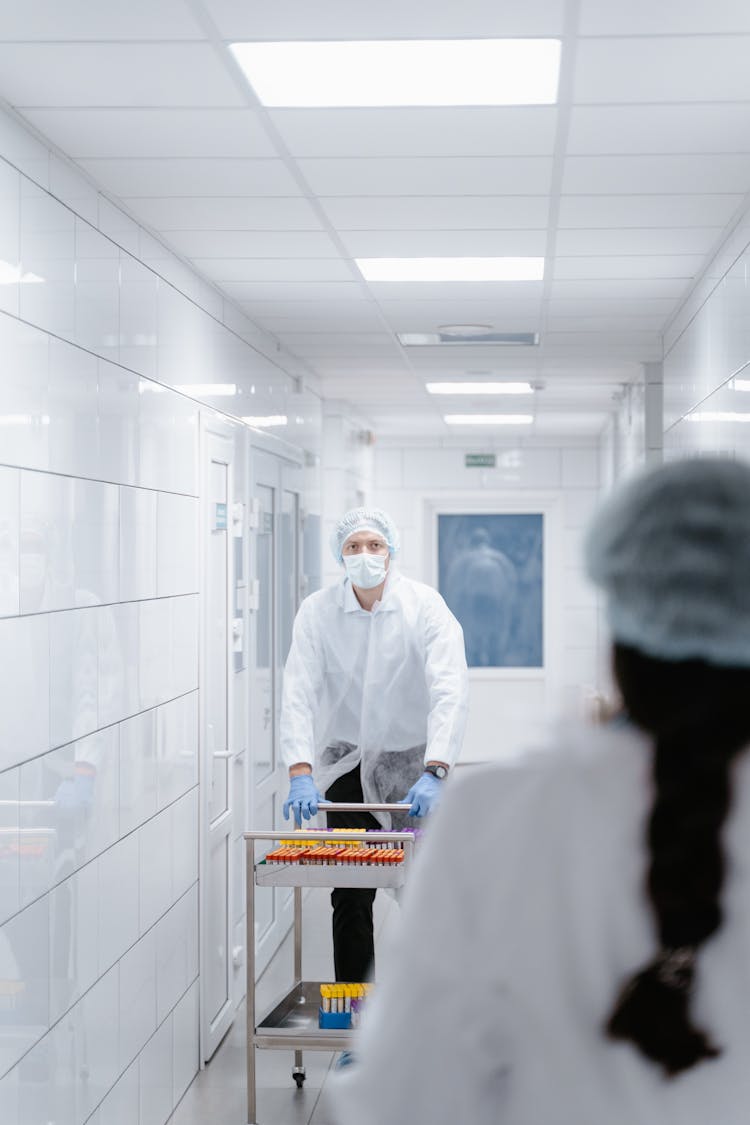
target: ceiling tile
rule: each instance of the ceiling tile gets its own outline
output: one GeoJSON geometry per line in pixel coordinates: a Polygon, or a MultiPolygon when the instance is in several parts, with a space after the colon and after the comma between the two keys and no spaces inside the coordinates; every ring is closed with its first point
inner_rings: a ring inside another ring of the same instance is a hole
{"type": "Polygon", "coordinates": [[[612,298],[593,301],[583,297],[558,296],[553,293],[547,305],[549,316],[565,316],[586,317],[591,319],[613,317],[668,316],[673,312],[675,303],[673,298],[650,298],[645,295],[633,298],[612,298]]]}
{"type": "Polygon", "coordinates": [[[573,99],[574,103],[626,103],[738,101],[750,101],[750,69],[747,65],[748,41],[743,37],[721,36],[676,36],[659,38],[583,39],[578,46],[573,99]]]}
{"type": "Polygon", "coordinates": [[[633,255],[628,256],[557,257],[554,262],[553,273],[555,279],[603,279],[676,278],[687,279],[696,276],[703,265],[705,259],[700,255],[633,255]]]}
{"type": "Polygon", "coordinates": [[[340,236],[351,257],[444,256],[544,256],[547,242],[547,232],[543,230],[476,230],[462,230],[448,231],[435,230],[431,231],[346,231],[340,236]]]}
{"type": "Polygon", "coordinates": [[[255,300],[280,303],[284,301],[295,302],[308,300],[341,301],[366,301],[367,297],[364,287],[356,282],[321,282],[267,281],[246,282],[242,281],[226,281],[222,287],[230,295],[244,302],[255,300]]]}
{"type": "Polygon", "coordinates": [[[697,227],[682,229],[636,228],[625,229],[561,230],[557,232],[555,245],[557,254],[570,256],[579,255],[700,254],[705,255],[715,244],[721,232],[721,227],[697,227]]]}
{"type": "Polygon", "coordinates": [[[303,159],[299,161],[300,170],[315,193],[322,196],[407,196],[475,193],[480,186],[486,195],[542,195],[550,190],[552,162],[548,157],[475,157],[457,158],[426,157],[420,158],[303,159]]]}
{"type": "Polygon", "coordinates": [[[400,355],[400,349],[392,335],[386,333],[328,332],[316,333],[284,333],[279,335],[279,339],[295,353],[318,357],[387,356],[400,355]]]}
{"type": "Polygon", "coordinates": [[[495,198],[488,196],[418,196],[397,198],[380,197],[334,198],[322,198],[321,203],[334,227],[340,230],[399,230],[464,229],[547,228],[548,200],[542,197],[510,196],[495,198]]]}
{"type": "Polygon", "coordinates": [[[353,280],[353,269],[347,262],[330,258],[312,259],[276,258],[193,258],[193,265],[199,273],[219,283],[232,282],[298,282],[318,281],[326,283],[333,281],[349,282],[353,280]]]}
{"type": "Polygon", "coordinates": [[[304,312],[295,308],[294,315],[282,315],[288,310],[290,302],[285,305],[269,305],[263,302],[238,302],[245,313],[268,331],[279,337],[287,333],[308,333],[326,329],[331,332],[344,331],[373,331],[382,325],[380,317],[366,305],[349,302],[351,309],[345,313],[327,310],[321,311],[317,302],[312,309],[313,302],[307,302],[304,312]]]}
{"type": "Polygon", "coordinates": [[[558,221],[559,228],[667,227],[683,228],[689,226],[725,226],[743,201],[743,195],[707,195],[632,195],[568,196],[561,199],[558,221]]]}
{"type": "Polygon", "coordinates": [[[64,5],[57,0],[36,0],[31,4],[6,2],[2,4],[2,40],[27,41],[143,40],[154,39],[164,40],[203,39],[203,34],[183,0],[128,0],[128,4],[93,3],[89,0],[65,0],[64,5]]]}
{"type": "Polygon", "coordinates": [[[750,186],[750,154],[712,155],[642,155],[593,157],[589,156],[568,157],[565,162],[562,189],[563,195],[578,194],[627,194],[632,193],[655,194],[744,193],[750,186]]]}
{"type": "Polygon", "coordinates": [[[563,28],[563,0],[524,0],[524,4],[499,4],[494,0],[464,0],[459,6],[452,0],[409,0],[408,5],[399,0],[383,0],[375,5],[353,3],[349,0],[316,0],[315,5],[306,0],[276,0],[270,5],[267,0],[202,0],[225,38],[270,39],[362,39],[423,38],[427,31],[431,38],[459,37],[556,36],[563,28]]]}
{"type": "Polygon", "coordinates": [[[257,231],[253,230],[174,230],[169,232],[169,243],[181,254],[190,258],[339,258],[339,251],[326,233],[315,231],[285,230],[257,231]]]}
{"type": "Polygon", "coordinates": [[[412,158],[422,156],[550,156],[554,149],[557,111],[555,107],[543,106],[522,107],[499,107],[288,109],[272,110],[271,116],[290,152],[297,158],[322,157],[401,157],[412,158]]]}
{"type": "Polygon", "coordinates": [[[750,151],[750,103],[735,104],[683,105],[574,106],[571,111],[570,126],[567,148],[568,154],[665,153],[729,153],[750,151]]]}
{"type": "Polygon", "coordinates": [[[109,160],[80,160],[80,165],[104,189],[120,197],[214,197],[297,196],[301,192],[296,182],[280,159],[139,159],[109,160]]]}
{"type": "Polygon", "coordinates": [[[551,294],[553,298],[581,298],[593,301],[608,299],[641,299],[650,298],[677,299],[684,293],[687,281],[683,278],[677,279],[661,279],[571,280],[556,280],[551,283],[551,294]]]}
{"type": "Polygon", "coordinates": [[[598,317],[592,316],[555,316],[547,317],[546,329],[551,332],[603,332],[634,331],[661,332],[666,320],[666,316],[630,316],[626,315],[620,316],[611,315],[598,317]]]}
{"type": "Polygon", "coordinates": [[[188,106],[235,106],[242,103],[242,96],[210,45],[201,43],[167,44],[126,44],[106,43],[40,44],[0,44],[0,95],[13,106],[22,107],[188,106]]]}
{"type": "Polygon", "coordinates": [[[159,231],[188,230],[208,231],[212,229],[229,231],[298,230],[320,230],[321,224],[309,203],[303,199],[279,198],[255,198],[250,200],[241,198],[205,198],[153,199],[125,198],[123,201],[137,218],[159,231]]]}
{"type": "Polygon", "coordinates": [[[710,4],[702,0],[645,0],[630,0],[626,5],[620,0],[582,0],[579,21],[579,34],[584,35],[634,35],[689,34],[704,33],[708,34],[750,32],[750,7],[740,0],[712,0],[710,4]]]}
{"type": "Polygon", "coordinates": [[[24,115],[33,125],[74,159],[177,158],[203,157],[250,158],[274,157],[278,154],[261,126],[256,111],[247,108],[235,109],[174,108],[170,109],[58,109],[26,109],[24,115]]]}

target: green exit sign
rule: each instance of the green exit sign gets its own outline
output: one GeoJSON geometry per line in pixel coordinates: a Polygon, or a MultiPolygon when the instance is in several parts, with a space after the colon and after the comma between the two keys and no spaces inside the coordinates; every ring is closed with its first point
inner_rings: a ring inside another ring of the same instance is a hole
{"type": "Polygon", "coordinates": [[[496,468],[496,455],[493,453],[471,453],[465,455],[465,467],[496,468]]]}

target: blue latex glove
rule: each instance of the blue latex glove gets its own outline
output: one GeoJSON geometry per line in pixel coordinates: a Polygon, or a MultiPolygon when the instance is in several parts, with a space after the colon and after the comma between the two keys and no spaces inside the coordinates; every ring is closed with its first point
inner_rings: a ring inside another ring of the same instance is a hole
{"type": "Polygon", "coordinates": [[[411,788],[403,800],[410,803],[409,816],[422,817],[434,809],[440,797],[440,792],[443,782],[430,773],[426,771],[411,788]]]}
{"type": "Polygon", "coordinates": [[[283,815],[285,819],[289,819],[289,810],[293,808],[295,824],[300,825],[302,817],[308,820],[317,813],[319,804],[323,799],[315,784],[311,774],[300,774],[292,778],[290,782],[290,788],[288,797],[283,806],[283,815]]]}

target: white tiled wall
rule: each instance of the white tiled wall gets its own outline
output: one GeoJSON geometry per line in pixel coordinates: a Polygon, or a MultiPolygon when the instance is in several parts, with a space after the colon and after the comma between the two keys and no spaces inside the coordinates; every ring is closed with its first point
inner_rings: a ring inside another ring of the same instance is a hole
{"type": "Polygon", "coordinates": [[[5,983],[0,1015],[0,1122],[4,1125],[163,1125],[198,1068],[198,1033],[198,403],[168,386],[258,372],[254,413],[285,413],[289,394],[303,430],[315,432],[316,398],[298,390],[265,335],[8,115],[0,111],[0,457],[0,931],[0,977],[5,983]]]}
{"type": "MultiPolygon", "coordinates": [[[[423,440],[376,445],[372,502],[388,511],[400,529],[403,545],[397,565],[406,576],[437,585],[436,563],[428,529],[428,510],[445,502],[454,511],[488,510],[495,503],[499,512],[528,498],[531,510],[543,508],[550,512],[546,541],[551,587],[546,592],[550,612],[544,622],[552,631],[548,664],[543,673],[488,673],[485,669],[472,676],[470,714],[462,761],[476,761],[507,757],[517,752],[536,736],[545,721],[560,710],[580,711],[598,686],[598,647],[599,625],[595,595],[584,576],[581,554],[584,529],[600,496],[600,454],[596,444],[495,446],[497,466],[494,470],[466,469],[463,455],[479,447],[452,440],[437,446],[423,440]]],[[[492,442],[484,442],[482,451],[492,451],[492,442]]]]}

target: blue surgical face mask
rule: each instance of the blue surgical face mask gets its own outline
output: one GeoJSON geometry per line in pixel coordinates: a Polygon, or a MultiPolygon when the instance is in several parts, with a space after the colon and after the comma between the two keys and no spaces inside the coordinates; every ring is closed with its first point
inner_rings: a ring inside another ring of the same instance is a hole
{"type": "Polygon", "coordinates": [[[354,586],[364,589],[371,589],[376,587],[384,581],[386,576],[386,556],[363,552],[353,556],[347,556],[343,559],[347,575],[354,586]]]}

